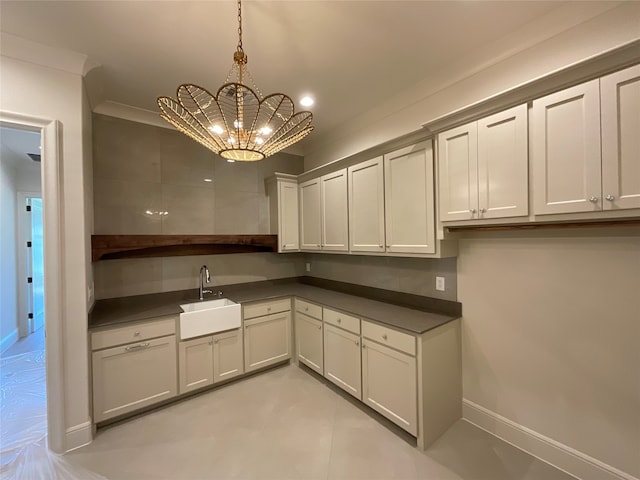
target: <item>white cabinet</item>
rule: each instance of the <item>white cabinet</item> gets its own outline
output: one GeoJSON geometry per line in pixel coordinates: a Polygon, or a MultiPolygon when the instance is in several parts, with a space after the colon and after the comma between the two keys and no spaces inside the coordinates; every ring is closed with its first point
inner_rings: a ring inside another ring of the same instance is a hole
{"type": "Polygon", "coordinates": [[[610,210],[640,208],[640,65],[635,66],[603,77],[600,82],[601,101],[602,155],[602,184],[603,210],[610,210]]]}
{"type": "Polygon", "coordinates": [[[320,374],[323,374],[323,325],[322,321],[300,312],[296,310],[295,317],[295,327],[296,349],[298,360],[306,365],[313,370],[320,374]]]}
{"type": "Polygon", "coordinates": [[[362,339],[362,366],[363,402],[413,435],[417,435],[417,393],[416,358],[367,339],[362,339]]]}
{"type": "Polygon", "coordinates": [[[244,307],[244,358],[245,372],[251,372],[286,360],[291,357],[291,321],[290,298],[283,301],[264,302],[244,307]],[[289,305],[287,311],[282,311],[282,305],[289,305]]]}
{"type": "Polygon", "coordinates": [[[178,362],[179,368],[179,390],[180,394],[199,389],[234,377],[244,372],[243,361],[242,329],[236,329],[214,335],[180,342],[178,362]]]}
{"type": "Polygon", "coordinates": [[[614,73],[538,99],[533,102],[533,126],[532,130],[534,197],[535,214],[549,214],[605,211],[640,208],[640,78],[640,66],[637,65],[614,73]]]}
{"type": "Polygon", "coordinates": [[[109,329],[92,333],[92,362],[93,384],[93,420],[98,422],[146,407],[175,396],[177,391],[175,317],[146,324],[109,329]],[[150,338],[167,332],[172,334],[154,338],[150,338]],[[136,338],[136,342],[131,342],[130,336],[136,338]],[[122,343],[125,339],[131,343],[122,343]]]}
{"type": "Polygon", "coordinates": [[[432,141],[425,141],[384,155],[384,182],[386,227],[385,231],[386,241],[386,251],[390,253],[435,253],[434,187],[432,141]]]}
{"type": "Polygon", "coordinates": [[[320,178],[316,178],[302,183],[299,186],[300,218],[300,248],[303,250],[320,250],[322,241],[321,222],[321,201],[320,178]]]}
{"type": "Polygon", "coordinates": [[[325,323],[324,328],[324,376],[333,383],[358,399],[362,399],[361,374],[360,335],[342,329],[329,324],[325,323]]]}
{"type": "Polygon", "coordinates": [[[385,252],[384,184],[383,157],[379,157],[358,164],[348,168],[349,227],[350,251],[355,252],[385,252]]]}
{"type": "Polygon", "coordinates": [[[521,105],[439,134],[438,139],[438,165],[439,209],[441,221],[453,221],[524,216],[528,215],[528,147],[527,106],[521,105]]]}
{"type": "Polygon", "coordinates": [[[270,208],[270,233],[278,235],[278,252],[282,253],[299,250],[299,212],[298,189],[297,177],[292,175],[277,173],[266,181],[270,208]]]}
{"type": "Polygon", "coordinates": [[[321,177],[321,196],[322,240],[321,245],[323,251],[347,251],[349,247],[347,186],[347,169],[342,169],[321,177]]]}
{"type": "Polygon", "coordinates": [[[533,185],[534,211],[535,215],[544,214],[586,212],[601,210],[601,176],[599,79],[591,81],[533,101],[532,138],[533,185]]]}

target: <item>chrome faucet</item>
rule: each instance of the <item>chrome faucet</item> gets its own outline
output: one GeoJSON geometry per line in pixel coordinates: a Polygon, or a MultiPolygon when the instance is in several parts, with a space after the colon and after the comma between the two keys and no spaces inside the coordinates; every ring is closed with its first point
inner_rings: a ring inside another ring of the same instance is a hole
{"type": "Polygon", "coordinates": [[[204,294],[213,292],[210,290],[205,290],[203,286],[205,282],[210,284],[210,274],[208,269],[206,265],[202,265],[200,269],[199,276],[199,299],[200,301],[204,300],[204,294]]]}

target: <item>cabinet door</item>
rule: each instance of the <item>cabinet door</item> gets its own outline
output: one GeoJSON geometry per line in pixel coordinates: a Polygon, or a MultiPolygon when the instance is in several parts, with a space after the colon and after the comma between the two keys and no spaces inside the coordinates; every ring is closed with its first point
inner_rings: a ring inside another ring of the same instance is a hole
{"type": "Polygon", "coordinates": [[[278,183],[279,239],[279,251],[283,252],[299,250],[299,220],[298,197],[298,185],[294,182],[286,182],[282,181],[278,183]]]}
{"type": "Polygon", "coordinates": [[[244,321],[244,347],[245,371],[250,372],[266,366],[274,364],[290,358],[291,336],[290,332],[291,312],[280,313],[259,317],[244,321]]]}
{"type": "Polygon", "coordinates": [[[640,65],[635,66],[601,78],[602,140],[602,182],[603,210],[610,210],[640,208],[640,65]]]}
{"type": "Polygon", "coordinates": [[[346,168],[321,177],[321,196],[322,206],[321,210],[322,226],[322,249],[328,251],[348,251],[348,213],[347,190],[347,169],[346,168]]]}
{"type": "Polygon", "coordinates": [[[362,356],[363,402],[413,435],[417,436],[417,388],[416,361],[415,357],[410,356],[374,342],[363,339],[362,356]]]}
{"type": "Polygon", "coordinates": [[[327,379],[358,399],[362,399],[361,388],[361,370],[360,337],[356,335],[325,323],[324,328],[324,375],[327,379]]]}
{"type": "Polygon", "coordinates": [[[350,250],[360,252],[384,252],[385,237],[384,226],[384,189],[383,158],[379,157],[348,168],[349,228],[350,250]]]}
{"type": "Polygon", "coordinates": [[[482,119],[478,121],[478,208],[479,218],[497,218],[528,215],[528,139],[527,105],[525,104],[482,119]]]}
{"type": "Polygon", "coordinates": [[[213,348],[211,336],[207,336],[179,342],[178,346],[179,354],[179,391],[181,394],[213,384],[213,348]]]}
{"type": "Polygon", "coordinates": [[[177,395],[176,348],[176,340],[174,335],[93,352],[93,370],[94,421],[98,422],[154,404],[177,395]]]}
{"type": "Polygon", "coordinates": [[[217,334],[212,336],[213,344],[213,382],[216,383],[236,376],[244,373],[243,354],[242,329],[237,329],[217,334]]]}
{"type": "Polygon", "coordinates": [[[435,253],[434,190],[432,142],[428,141],[384,155],[385,210],[386,218],[386,246],[387,252],[396,253],[435,253]]]}
{"type": "Polygon", "coordinates": [[[587,212],[601,210],[601,170],[600,131],[599,80],[591,81],[533,101],[532,122],[532,151],[534,214],[540,214],[587,212]]]}
{"type": "Polygon", "coordinates": [[[321,179],[317,178],[300,184],[299,189],[300,211],[300,248],[304,250],[321,250],[321,203],[320,180],[321,179]]]}
{"type": "Polygon", "coordinates": [[[438,144],[438,190],[440,221],[446,221],[465,220],[478,218],[478,180],[477,157],[477,123],[473,122],[439,134],[437,138],[438,144]]]}
{"type": "Polygon", "coordinates": [[[295,330],[297,355],[299,360],[313,370],[323,375],[323,334],[322,329],[323,325],[322,321],[310,317],[297,311],[295,315],[296,323],[295,330]]]}

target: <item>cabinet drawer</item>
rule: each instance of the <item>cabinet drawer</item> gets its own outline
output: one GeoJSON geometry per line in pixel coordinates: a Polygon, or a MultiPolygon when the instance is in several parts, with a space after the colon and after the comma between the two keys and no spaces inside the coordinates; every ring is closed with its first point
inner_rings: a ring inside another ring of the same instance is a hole
{"type": "Polygon", "coordinates": [[[296,298],[295,301],[295,310],[317,319],[322,320],[322,307],[318,305],[296,298]]]}
{"type": "Polygon", "coordinates": [[[96,350],[138,341],[176,334],[176,321],[178,317],[172,316],[161,319],[113,328],[106,330],[92,332],[91,337],[91,342],[92,350],[96,350]]]}
{"type": "Polygon", "coordinates": [[[243,306],[243,318],[248,319],[271,314],[283,312],[291,310],[291,299],[288,298],[283,299],[246,305],[243,306]]]}
{"type": "Polygon", "coordinates": [[[416,341],[414,336],[396,331],[392,329],[365,321],[362,321],[362,336],[379,343],[401,351],[413,356],[416,356],[416,341]]]}
{"type": "Polygon", "coordinates": [[[323,315],[324,321],[335,326],[345,329],[356,334],[360,334],[360,319],[356,317],[340,312],[326,308],[323,308],[323,315]]]}

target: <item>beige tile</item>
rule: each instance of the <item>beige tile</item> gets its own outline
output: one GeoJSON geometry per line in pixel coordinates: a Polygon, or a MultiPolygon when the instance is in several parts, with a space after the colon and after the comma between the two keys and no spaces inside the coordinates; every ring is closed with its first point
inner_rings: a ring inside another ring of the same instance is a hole
{"type": "Polygon", "coordinates": [[[267,234],[269,227],[269,220],[267,214],[266,208],[261,208],[261,204],[266,205],[266,197],[257,193],[251,193],[239,191],[223,190],[216,186],[215,197],[215,234],[267,234]]]}
{"type": "Polygon", "coordinates": [[[159,213],[162,209],[161,186],[154,183],[119,180],[96,179],[94,183],[94,230],[96,234],[156,234],[161,232],[161,222],[159,213]]]}
{"type": "Polygon", "coordinates": [[[221,158],[217,158],[214,163],[214,175],[217,191],[227,191],[251,193],[255,194],[264,191],[264,187],[262,178],[258,179],[258,164],[261,162],[238,162],[230,163],[221,158]]]}
{"type": "Polygon", "coordinates": [[[160,183],[160,153],[159,128],[139,123],[102,115],[93,114],[93,159],[94,179],[106,179],[151,182],[160,183]]]}
{"type": "Polygon", "coordinates": [[[162,184],[162,208],[167,214],[162,217],[162,234],[214,234],[214,207],[215,201],[214,190],[208,187],[197,187],[178,185],[172,185],[162,184]]]}
{"type": "Polygon", "coordinates": [[[217,158],[213,153],[179,132],[170,130],[162,129],[159,135],[160,139],[161,181],[164,184],[214,188],[214,164],[217,158]],[[211,183],[204,180],[211,179],[211,183]]]}
{"type": "Polygon", "coordinates": [[[162,263],[160,258],[144,258],[142,259],[103,260],[93,263],[94,274],[95,294],[96,299],[145,294],[161,291],[162,281],[162,263]]]}

